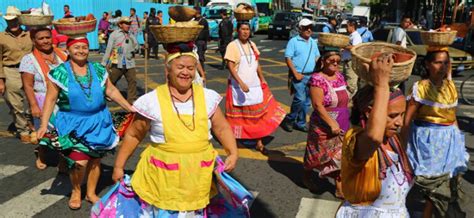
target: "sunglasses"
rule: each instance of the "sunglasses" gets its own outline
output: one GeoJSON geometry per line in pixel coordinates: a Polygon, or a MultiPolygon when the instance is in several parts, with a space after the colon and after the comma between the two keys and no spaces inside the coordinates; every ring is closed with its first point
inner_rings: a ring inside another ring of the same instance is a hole
{"type": "Polygon", "coordinates": [[[341,62],[341,60],[339,59],[327,59],[326,61],[333,64],[340,64],[341,62]]]}
{"type": "Polygon", "coordinates": [[[312,26],[311,25],[309,26],[301,26],[300,28],[303,30],[312,30],[312,26]]]}

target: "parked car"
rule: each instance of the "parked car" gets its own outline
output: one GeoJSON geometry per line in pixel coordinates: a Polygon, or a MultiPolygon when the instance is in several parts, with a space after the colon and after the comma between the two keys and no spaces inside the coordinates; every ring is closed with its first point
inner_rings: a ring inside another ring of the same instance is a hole
{"type": "MultiPolygon", "coordinates": [[[[424,57],[426,56],[427,50],[426,51],[427,46],[422,43],[420,31],[419,29],[406,29],[407,35],[407,48],[411,49],[415,51],[417,55],[417,59],[415,65],[413,73],[417,74],[419,75],[422,71],[423,66],[424,68],[424,57]]],[[[456,73],[466,70],[474,68],[474,62],[471,54],[461,50],[453,47],[449,47],[448,51],[450,56],[453,72],[456,73]]],[[[379,41],[390,42],[395,28],[393,27],[385,27],[374,31],[373,34],[375,41],[379,41]]]]}
{"type": "Polygon", "coordinates": [[[302,17],[302,13],[298,12],[277,12],[274,16],[272,21],[269,25],[268,34],[268,38],[271,39],[276,36],[282,37],[284,36],[289,38],[291,30],[295,28],[297,24],[302,17]]]}
{"type": "Polygon", "coordinates": [[[342,34],[347,34],[347,24],[348,20],[344,20],[338,25],[337,29],[337,33],[342,34]]]}

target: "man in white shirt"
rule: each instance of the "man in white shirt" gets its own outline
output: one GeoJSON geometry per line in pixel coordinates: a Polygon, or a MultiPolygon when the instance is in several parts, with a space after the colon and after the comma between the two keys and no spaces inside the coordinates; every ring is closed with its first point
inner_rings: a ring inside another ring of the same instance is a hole
{"type": "Polygon", "coordinates": [[[392,38],[391,41],[394,45],[395,44],[399,45],[405,48],[407,47],[407,35],[405,31],[405,29],[409,28],[412,25],[411,18],[407,16],[404,16],[401,22],[399,27],[396,28],[393,32],[392,38]]]}
{"type": "Polygon", "coordinates": [[[350,92],[351,96],[352,97],[356,92],[358,88],[358,77],[357,75],[352,68],[352,66],[351,62],[352,56],[350,51],[354,46],[359,44],[362,43],[362,39],[360,35],[357,31],[357,24],[355,20],[349,20],[347,23],[347,31],[350,35],[349,34],[350,40],[350,45],[349,45],[343,49],[342,56],[344,70],[343,70],[346,81],[348,85],[348,91],[350,92]]]}

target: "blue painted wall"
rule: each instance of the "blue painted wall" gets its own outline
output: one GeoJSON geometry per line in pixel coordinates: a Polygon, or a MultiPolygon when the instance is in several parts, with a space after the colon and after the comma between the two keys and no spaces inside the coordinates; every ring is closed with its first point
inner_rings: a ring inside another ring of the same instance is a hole
{"type": "MultiPolygon", "coordinates": [[[[174,6],[170,4],[165,4],[149,3],[137,2],[134,0],[47,0],[47,2],[50,6],[56,19],[62,18],[64,14],[63,9],[64,4],[69,4],[71,12],[75,16],[84,16],[91,13],[98,19],[101,18],[104,11],[113,12],[119,8],[122,12],[122,16],[129,16],[130,8],[135,8],[140,18],[143,16],[143,12],[149,11],[152,6],[158,11],[163,11],[163,18],[164,24],[167,24],[169,20],[168,11],[168,7],[174,6]]],[[[40,8],[43,0],[0,0],[0,12],[5,13],[8,6],[15,6],[21,10],[26,10],[30,8],[40,8]]],[[[89,33],[87,37],[90,42],[90,49],[98,49],[98,42],[97,31],[89,33]]],[[[4,31],[6,27],[5,19],[1,18],[0,21],[0,31],[4,31]]],[[[144,38],[140,35],[138,40],[142,43],[144,38]]]]}

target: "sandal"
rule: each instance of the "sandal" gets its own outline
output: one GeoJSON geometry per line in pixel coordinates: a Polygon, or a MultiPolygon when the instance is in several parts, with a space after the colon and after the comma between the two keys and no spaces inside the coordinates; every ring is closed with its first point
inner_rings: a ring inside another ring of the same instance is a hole
{"type": "Polygon", "coordinates": [[[266,147],[262,144],[263,145],[259,145],[257,144],[255,148],[255,149],[261,153],[261,154],[266,155],[268,154],[268,149],[266,149],[266,147]]]}
{"type": "Polygon", "coordinates": [[[97,195],[97,200],[93,201],[87,196],[85,198],[86,201],[94,205],[97,201],[100,201],[100,199],[97,195]]]}
{"type": "Polygon", "coordinates": [[[81,203],[83,202],[79,199],[70,199],[68,203],[69,208],[72,210],[79,210],[81,207],[81,203]]]}

